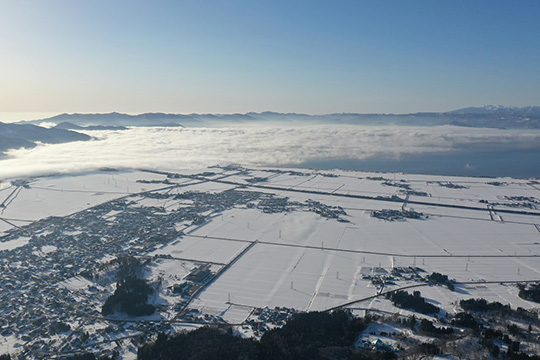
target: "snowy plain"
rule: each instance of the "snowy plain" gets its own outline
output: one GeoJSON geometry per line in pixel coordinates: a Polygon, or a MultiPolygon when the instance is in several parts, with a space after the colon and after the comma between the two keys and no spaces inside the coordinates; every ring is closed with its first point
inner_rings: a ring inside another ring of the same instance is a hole
{"type": "MultiPolygon", "coordinates": [[[[40,242],[48,236],[83,236],[84,231],[67,231],[54,227],[54,218],[72,218],[122,199],[124,205],[98,214],[108,225],[101,233],[118,231],[119,219],[142,211],[152,216],[153,221],[190,212],[198,215],[174,223],[174,236],[142,252],[145,239],[132,239],[121,247],[147,261],[144,276],[159,289],[153,300],[159,308],[157,315],[144,321],[175,321],[183,313],[192,311],[204,316],[218,317],[232,324],[243,324],[256,308],[286,307],[302,311],[326,310],[342,306],[390,313],[411,314],[378,295],[383,291],[413,286],[429,301],[435,303],[445,312],[455,312],[458,300],[481,297],[516,307],[536,308],[537,304],[519,298],[517,283],[540,280],[540,203],[540,192],[532,179],[444,177],[387,173],[271,168],[214,167],[170,173],[114,170],[23,179],[25,183],[4,181],[1,188],[0,231],[0,254],[8,260],[10,251],[26,248],[36,261],[49,261],[63,250],[59,246],[40,242]],[[213,274],[190,299],[173,292],[173,288],[183,283],[205,263],[213,274]],[[425,277],[433,272],[441,273],[456,281],[455,291],[412,277],[413,272],[425,277]],[[383,219],[373,215],[380,210],[421,212],[419,218],[383,219]],[[404,271],[405,275],[388,281],[394,270],[404,271]],[[48,218],[53,219],[48,228],[35,228],[48,218]]],[[[77,275],[60,281],[57,285],[75,294],[82,304],[98,311],[108,292],[114,291],[114,280],[106,284],[77,275]]],[[[139,334],[133,319],[120,317],[110,320],[123,326],[113,335],[104,335],[107,319],[83,325],[85,330],[99,332],[96,343],[109,343],[121,337],[131,338],[139,334]]],[[[98,269],[118,256],[114,253],[102,253],[100,261],[90,265],[98,269]]],[[[12,348],[25,342],[16,336],[5,340],[2,346],[12,348]]],[[[148,231],[163,235],[166,227],[161,225],[148,231]]],[[[72,327],[77,327],[81,320],[73,319],[72,327]]],[[[20,268],[24,263],[10,264],[20,268]]],[[[82,266],[74,262],[71,267],[82,266]]]]}

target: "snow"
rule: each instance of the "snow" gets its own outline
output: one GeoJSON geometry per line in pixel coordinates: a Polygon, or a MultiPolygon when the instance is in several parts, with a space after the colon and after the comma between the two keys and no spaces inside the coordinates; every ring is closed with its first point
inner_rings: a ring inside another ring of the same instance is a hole
{"type": "MultiPolygon", "coordinates": [[[[192,232],[193,235],[218,238],[224,235],[231,239],[259,242],[231,268],[200,295],[192,305],[225,314],[229,311],[228,298],[233,304],[255,307],[287,306],[303,310],[322,310],[352,300],[373,295],[378,291],[368,281],[361,279],[362,269],[371,269],[380,265],[387,269],[393,266],[420,266],[428,272],[438,271],[458,280],[505,281],[511,280],[540,279],[538,259],[512,256],[538,254],[538,231],[529,220],[538,221],[537,217],[514,215],[526,223],[490,221],[488,211],[414,205],[414,210],[432,214],[428,219],[391,222],[370,218],[370,210],[381,208],[399,209],[402,204],[363,199],[333,198],[324,195],[306,194],[273,190],[278,194],[300,202],[313,198],[326,204],[343,206],[351,222],[343,224],[305,211],[290,213],[265,214],[255,209],[232,209],[192,232]],[[324,249],[303,248],[299,246],[319,247],[324,249]]],[[[467,182],[468,189],[454,189],[430,185],[438,197],[428,201],[471,206],[481,208],[477,200],[471,199],[470,192],[482,189],[495,194],[493,198],[504,196],[504,188],[484,184],[494,179],[459,179],[450,179],[455,184],[467,182]],[[478,187],[472,186],[470,182],[478,182],[478,187]]],[[[351,193],[356,177],[347,178],[291,177],[281,174],[269,177],[268,183],[289,188],[320,189],[330,190],[340,188],[331,181],[341,180],[341,190],[351,193]]],[[[445,288],[436,287],[433,300],[438,299],[445,310],[452,311],[451,302],[457,298],[445,288]]],[[[396,189],[376,184],[374,180],[363,180],[370,194],[392,195],[396,189]]],[[[532,307],[529,302],[517,298],[516,294],[505,292],[504,301],[523,307],[532,307]]],[[[386,300],[374,299],[369,306],[382,306],[385,311],[410,313],[394,307],[386,300]]],[[[229,246],[229,242],[216,240],[216,246],[229,246]]],[[[518,186],[525,186],[523,181],[504,179],[508,182],[514,181],[518,186]]],[[[422,201],[426,197],[414,197],[422,201]]],[[[415,184],[414,189],[423,189],[415,184]]]]}
{"type": "Polygon", "coordinates": [[[29,237],[19,237],[18,239],[5,242],[0,242],[0,251],[11,250],[25,245],[29,243],[30,239],[29,237]]]}
{"type": "Polygon", "coordinates": [[[329,306],[333,306],[358,296],[369,296],[374,294],[377,290],[367,287],[367,282],[362,280],[357,269],[361,263],[361,255],[355,258],[341,256],[327,251],[298,248],[291,248],[284,252],[282,247],[268,244],[257,244],[200,296],[200,301],[214,308],[225,308],[225,303],[228,299],[230,293],[230,301],[235,304],[257,307],[270,307],[283,306],[295,308],[301,310],[321,310],[329,306]]]}
{"type": "Polygon", "coordinates": [[[6,354],[12,351],[16,348],[20,347],[20,341],[17,337],[17,336],[13,334],[14,335],[5,336],[1,336],[0,339],[0,354],[6,354]]]}
{"type": "Polygon", "coordinates": [[[147,172],[131,171],[112,171],[108,172],[97,172],[86,174],[55,176],[32,179],[28,188],[22,188],[0,212],[0,217],[27,220],[36,220],[51,216],[65,216],[120,197],[139,192],[165,187],[167,185],[161,184],[136,183],[136,180],[164,179],[163,175],[152,174],[147,172]]]}
{"type": "MultiPolygon", "coordinates": [[[[395,350],[400,349],[406,349],[420,343],[430,343],[434,341],[434,338],[413,333],[410,329],[400,324],[395,324],[390,322],[386,323],[380,323],[374,322],[369,324],[367,328],[362,333],[358,338],[355,345],[364,348],[390,348],[395,350]]],[[[444,359],[451,358],[446,356],[427,356],[425,355],[421,358],[430,359],[444,359]]]]}
{"type": "Polygon", "coordinates": [[[229,323],[234,324],[239,324],[243,322],[248,318],[252,311],[252,308],[248,306],[242,306],[231,304],[225,312],[221,314],[222,318],[229,323]]]}
{"type": "MultiPolygon", "coordinates": [[[[242,203],[223,211],[201,207],[199,213],[208,217],[203,224],[189,220],[173,221],[168,225],[184,232],[174,234],[165,244],[147,253],[136,254],[149,259],[144,275],[158,290],[150,300],[161,308],[155,315],[140,319],[163,321],[175,319],[183,302],[203,315],[215,315],[232,324],[242,324],[256,308],[284,307],[307,311],[324,310],[352,302],[348,307],[358,312],[367,310],[393,314],[425,316],[394,307],[390,301],[377,295],[382,289],[372,280],[391,273],[393,267],[418,267],[422,276],[438,271],[459,282],[453,292],[443,286],[430,286],[404,276],[384,285],[384,291],[411,285],[420,285],[408,291],[418,290],[428,300],[450,314],[460,310],[456,304],[463,299],[482,297],[516,307],[535,308],[537,304],[518,298],[517,281],[540,280],[540,216],[518,213],[524,209],[508,207],[509,196],[540,197],[540,191],[523,179],[447,177],[338,171],[315,172],[302,169],[308,176],[291,173],[275,173],[259,168],[243,172],[206,169],[220,174],[207,176],[213,179],[228,175],[224,180],[239,183],[233,184],[173,177],[170,181],[181,185],[177,187],[163,183],[165,175],[140,171],[112,171],[31,179],[28,188],[22,186],[14,194],[0,216],[10,222],[0,221],[0,234],[15,230],[13,225],[24,227],[32,220],[72,214],[111,200],[130,195],[131,207],[155,207],[164,209],[159,216],[200,205],[189,199],[173,199],[174,195],[190,191],[218,193],[244,185],[238,190],[261,192],[287,198],[290,203],[296,202],[288,211],[269,213],[242,203]],[[215,275],[192,300],[173,293],[171,287],[182,283],[193,269],[207,262],[215,275]],[[386,221],[371,216],[372,211],[384,209],[399,210],[403,207],[428,215],[421,218],[386,221]],[[341,206],[348,215],[341,216],[349,222],[341,222],[314,212],[306,203],[310,199],[329,206],[341,206]],[[394,184],[407,184],[414,190],[427,192],[430,196],[410,195],[408,204],[377,197],[397,196],[406,199],[399,187],[384,185],[384,180],[367,178],[387,178],[394,184]],[[142,192],[152,190],[156,193],[172,195],[166,199],[146,198],[142,192]],[[500,203],[491,214],[482,200],[500,203]],[[463,185],[468,188],[440,187],[439,182],[463,185]],[[269,178],[265,182],[250,183],[252,177],[269,178]],[[495,181],[506,184],[498,186],[487,184],[495,181]],[[514,213],[502,212],[502,208],[518,211],[514,213]],[[349,193],[373,198],[350,197],[349,193]],[[136,180],[158,181],[153,183],[141,183],[136,180]],[[258,188],[269,185],[280,189],[258,188]],[[414,201],[430,203],[416,205],[414,201]],[[339,177],[324,176],[331,173],[339,177]]],[[[94,301],[90,304],[97,308],[113,288],[113,281],[101,285],[76,275],[56,284],[94,301]]],[[[51,260],[59,249],[44,242],[29,248],[29,252],[51,260]]],[[[21,236],[7,242],[0,242],[0,251],[8,251],[30,243],[30,236],[21,236]]],[[[81,331],[101,331],[108,325],[106,320],[97,320],[91,324],[82,326],[81,331]]],[[[8,337],[0,340],[0,349],[12,349],[20,340],[8,337]]],[[[122,357],[133,358],[135,352],[127,339],[123,344],[122,357]]],[[[7,198],[16,187],[4,184],[0,191],[0,202],[7,198]]],[[[112,226],[122,210],[116,209],[103,215],[112,226]]],[[[54,233],[52,228],[37,229],[28,227],[36,237],[54,233]]],[[[115,338],[138,333],[125,327],[114,333],[115,338]]],[[[374,332],[401,332],[407,330],[398,327],[386,328],[381,325],[374,332]]],[[[95,266],[116,258],[115,254],[103,253],[95,266]]],[[[117,314],[118,325],[134,320],[117,314]]],[[[175,329],[198,327],[174,324],[175,329]]],[[[250,336],[250,331],[239,327],[238,331],[250,336]]],[[[25,264],[8,264],[12,269],[25,264]]],[[[99,335],[103,342],[110,335],[99,335]]]]}
{"type": "Polygon", "coordinates": [[[60,283],[59,285],[73,290],[85,290],[89,287],[94,285],[94,283],[88,280],[81,276],[76,276],[71,278],[70,278],[60,283]]]}
{"type": "Polygon", "coordinates": [[[54,252],[58,249],[57,248],[56,246],[44,245],[46,246],[42,246],[40,250],[42,253],[47,254],[54,252]]]}
{"type": "Polygon", "coordinates": [[[179,260],[175,259],[157,259],[152,262],[151,269],[152,274],[162,276],[165,274],[169,277],[178,280],[180,280],[191,271],[191,269],[195,267],[194,263],[179,260]]]}
{"type": "Polygon", "coordinates": [[[0,221],[0,236],[1,236],[8,230],[13,228],[14,227],[10,224],[4,221],[0,221]]]}
{"type": "Polygon", "coordinates": [[[247,245],[246,243],[233,241],[229,242],[210,238],[200,238],[187,235],[183,238],[161,248],[151,253],[150,255],[169,255],[175,258],[187,259],[195,261],[199,260],[204,261],[220,263],[226,263],[234,258],[234,256],[243,250],[247,245]]]}

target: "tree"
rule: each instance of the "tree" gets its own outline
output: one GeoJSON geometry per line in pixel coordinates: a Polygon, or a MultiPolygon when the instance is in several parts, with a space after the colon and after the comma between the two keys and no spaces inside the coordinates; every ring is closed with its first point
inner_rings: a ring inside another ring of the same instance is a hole
{"type": "Polygon", "coordinates": [[[150,315],[155,312],[155,307],[152,305],[147,303],[149,295],[153,293],[153,289],[145,280],[136,278],[131,276],[118,282],[116,292],[107,299],[102,308],[102,315],[108,315],[118,310],[132,316],[139,316],[150,315]]]}
{"type": "Polygon", "coordinates": [[[414,291],[412,295],[405,291],[399,290],[400,291],[393,292],[386,295],[386,297],[390,299],[395,306],[416,311],[425,314],[430,314],[437,313],[441,310],[436,306],[426,302],[424,298],[421,295],[419,291],[414,291]]]}

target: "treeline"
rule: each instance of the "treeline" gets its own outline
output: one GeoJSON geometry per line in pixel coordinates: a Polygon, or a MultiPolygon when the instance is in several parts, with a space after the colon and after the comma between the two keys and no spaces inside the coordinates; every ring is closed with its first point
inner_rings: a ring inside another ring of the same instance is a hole
{"type": "Polygon", "coordinates": [[[170,336],[160,334],[154,344],[146,344],[138,350],[137,360],[160,360],[177,359],[181,353],[182,359],[215,360],[242,359],[267,360],[274,359],[290,360],[295,359],[301,360],[330,358],[339,359],[372,359],[393,358],[396,354],[374,352],[367,357],[355,351],[353,345],[359,332],[366,328],[366,320],[357,318],[344,311],[336,311],[332,313],[315,312],[298,314],[288,321],[283,327],[270,330],[264,334],[259,342],[252,339],[246,339],[233,335],[232,331],[208,327],[204,327],[190,332],[177,334],[170,336]]]}
{"type": "MultiPolygon", "coordinates": [[[[233,327],[222,328],[215,326],[203,327],[193,331],[168,335],[160,333],[154,343],[148,343],[139,348],[137,360],[164,360],[175,359],[210,360],[247,359],[259,360],[282,359],[286,360],[329,359],[339,360],[394,359],[400,354],[388,346],[367,348],[355,346],[358,336],[372,320],[377,321],[378,316],[354,317],[347,311],[340,310],[330,313],[317,312],[307,313],[298,313],[281,328],[275,328],[266,332],[259,341],[240,337],[233,331],[233,327]]],[[[495,310],[507,311],[508,306],[496,302],[490,303],[483,299],[470,299],[460,302],[465,311],[456,314],[451,320],[451,326],[471,329],[470,336],[486,349],[492,358],[500,357],[516,360],[540,360],[540,356],[534,354],[530,355],[522,351],[531,352],[527,349],[522,349],[521,342],[531,336],[533,328],[530,324],[527,330],[509,321],[505,322],[506,328],[499,326],[495,327],[484,317],[498,314],[486,311],[495,310]],[[507,350],[503,352],[500,347],[502,342],[507,350]]],[[[422,319],[419,325],[414,315],[407,319],[401,319],[401,324],[411,327],[414,335],[444,336],[453,334],[456,330],[451,327],[435,326],[431,320],[422,319]]],[[[437,355],[442,354],[443,348],[434,343],[420,343],[414,350],[424,354],[437,355]]],[[[516,316],[538,324],[536,312],[519,309],[511,311],[512,318],[516,316]]],[[[107,358],[103,357],[99,358],[89,354],[82,354],[70,359],[83,360],[110,360],[118,358],[118,353],[107,358]]],[[[414,298],[414,303],[423,303],[419,291],[412,295],[398,291],[397,300],[414,298]]]]}
{"type": "Polygon", "coordinates": [[[451,322],[451,324],[458,327],[462,327],[469,328],[475,330],[479,330],[482,326],[480,322],[474,316],[467,312],[457,312],[451,322]]]}
{"type": "Polygon", "coordinates": [[[164,360],[180,358],[180,353],[182,359],[220,359],[224,360],[233,359],[257,359],[259,354],[259,348],[256,341],[235,336],[230,332],[223,331],[216,328],[204,327],[185,333],[180,333],[169,337],[162,333],[159,334],[156,341],[152,344],[147,344],[138,349],[137,360],[164,360]]]}
{"type": "MultiPolygon", "coordinates": [[[[487,349],[492,357],[495,358],[501,354],[501,348],[496,344],[502,342],[507,345],[506,358],[513,360],[540,360],[540,356],[527,354],[520,351],[520,341],[513,340],[509,335],[520,338],[519,337],[524,330],[519,327],[515,324],[510,324],[506,325],[507,335],[502,330],[488,327],[484,327],[486,322],[481,319],[476,317],[474,312],[479,313],[490,312],[500,314],[500,316],[515,316],[532,321],[537,320],[537,315],[522,308],[518,308],[514,310],[508,305],[504,305],[499,302],[489,302],[483,298],[477,299],[460,300],[460,306],[467,312],[460,312],[455,315],[451,322],[454,326],[470,328],[476,333],[479,338],[479,343],[487,349]]],[[[532,326],[529,324],[528,333],[532,332],[532,326]]]]}
{"type": "Polygon", "coordinates": [[[453,291],[455,290],[454,285],[454,281],[449,279],[448,276],[437,272],[433,272],[432,274],[427,277],[427,279],[431,282],[438,284],[445,285],[447,286],[449,290],[453,291]]]}
{"type": "Polygon", "coordinates": [[[520,286],[519,297],[523,298],[523,299],[540,303],[540,284],[532,284],[527,287],[523,285],[520,286]]]}
{"type": "Polygon", "coordinates": [[[96,280],[100,278],[100,273],[108,271],[115,271],[115,279],[123,279],[129,277],[140,277],[143,271],[144,265],[148,263],[151,260],[148,258],[140,259],[133,256],[122,256],[101,264],[97,270],[93,269],[86,269],[80,272],[80,275],[90,280],[96,280]]]}
{"type": "Polygon", "coordinates": [[[487,300],[482,298],[478,299],[461,300],[460,305],[464,310],[469,311],[478,311],[482,312],[491,311],[499,311],[503,313],[510,313],[511,309],[510,305],[504,305],[499,302],[487,302],[487,300]]]}
{"type": "Polygon", "coordinates": [[[439,312],[440,310],[438,307],[425,301],[425,300],[421,295],[419,291],[414,291],[412,295],[402,290],[397,291],[386,294],[386,297],[391,300],[394,306],[398,307],[413,310],[425,314],[434,314],[439,312]]]}
{"type": "Polygon", "coordinates": [[[529,321],[534,321],[537,319],[537,315],[533,312],[531,312],[523,308],[519,307],[513,310],[509,304],[504,305],[499,302],[488,302],[484,299],[481,298],[477,299],[460,300],[460,305],[465,311],[484,312],[495,312],[501,315],[510,315],[529,321]]]}
{"type": "Polygon", "coordinates": [[[422,319],[419,329],[424,332],[434,335],[439,336],[453,334],[453,329],[448,327],[436,327],[434,326],[432,321],[426,319],[422,319]]]}
{"type": "Polygon", "coordinates": [[[141,316],[150,315],[155,312],[155,307],[152,305],[147,303],[149,295],[153,294],[153,288],[144,280],[130,276],[117,282],[117,287],[113,295],[112,295],[107,299],[102,308],[102,315],[108,315],[118,310],[131,316],[141,316]]]}

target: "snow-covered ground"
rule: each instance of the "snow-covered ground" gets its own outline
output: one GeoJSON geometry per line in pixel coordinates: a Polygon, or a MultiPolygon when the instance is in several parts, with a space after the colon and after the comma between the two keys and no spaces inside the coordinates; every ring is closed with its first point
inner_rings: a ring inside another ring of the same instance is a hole
{"type": "MultiPolygon", "coordinates": [[[[29,179],[27,187],[21,187],[13,197],[0,210],[0,217],[15,220],[36,220],[51,216],[65,216],[117,198],[140,192],[166,187],[168,185],[157,183],[138,183],[137,180],[154,180],[165,179],[165,176],[139,171],[103,171],[84,174],[57,176],[29,179]]],[[[0,203],[4,200],[2,196],[8,192],[3,190],[0,194],[0,203]]]]}
{"type": "MultiPolygon", "coordinates": [[[[50,266],[49,276],[63,266],[72,270],[69,278],[55,279],[58,287],[70,292],[85,306],[99,312],[100,304],[114,288],[115,277],[82,277],[79,272],[93,270],[100,274],[107,263],[124,253],[146,259],[144,276],[158,289],[151,301],[158,307],[158,315],[118,329],[107,327],[107,319],[85,322],[80,329],[98,332],[92,341],[104,344],[123,337],[131,339],[138,334],[144,321],[181,321],[186,313],[195,314],[202,319],[220,319],[235,324],[243,323],[256,308],[286,307],[303,311],[332,309],[339,306],[408,315],[412,312],[394,307],[380,292],[415,285],[424,298],[452,314],[459,300],[480,297],[517,307],[534,308],[537,304],[519,298],[516,283],[540,279],[540,189],[532,179],[450,177],[344,171],[254,168],[213,168],[193,172],[184,170],[168,177],[164,173],[139,171],[106,171],[28,179],[23,182],[1,183],[0,200],[0,254],[7,269],[22,269],[33,261],[50,266]],[[64,252],[62,241],[72,241],[81,245],[93,238],[103,238],[103,249],[116,239],[123,239],[114,252],[90,248],[92,263],[53,264],[64,252]],[[457,281],[454,291],[421,280],[434,271],[457,281]],[[376,210],[391,210],[399,215],[404,210],[421,213],[418,218],[383,219],[372,216],[376,210]],[[63,229],[56,219],[82,219],[77,228],[63,229]],[[211,272],[211,277],[195,280],[193,275],[206,265],[211,272]],[[195,284],[189,296],[172,290],[186,283],[195,284]],[[132,225],[145,231],[125,239],[120,236],[132,225]],[[30,258],[11,263],[11,251],[26,252],[30,258]],[[400,268],[401,275],[392,272],[400,268]]],[[[0,342],[0,351],[25,343],[16,332],[0,342]]],[[[126,342],[122,352],[133,355],[133,344],[126,342]]],[[[130,319],[119,317],[109,319],[117,326],[130,319]]],[[[82,320],[72,321],[73,329],[82,320]]]]}

